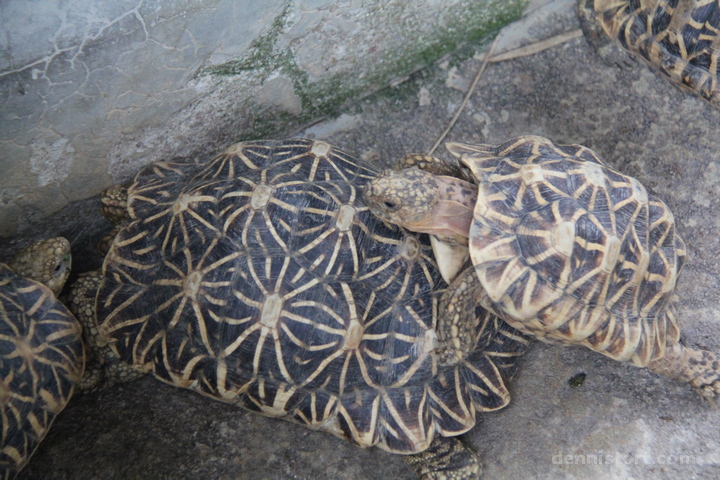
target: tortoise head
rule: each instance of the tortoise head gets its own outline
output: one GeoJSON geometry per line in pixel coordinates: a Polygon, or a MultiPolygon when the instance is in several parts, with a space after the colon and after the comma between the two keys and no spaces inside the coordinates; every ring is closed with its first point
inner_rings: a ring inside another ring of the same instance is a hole
{"type": "Polygon", "coordinates": [[[426,233],[457,243],[459,237],[468,238],[473,215],[473,211],[477,198],[477,186],[458,178],[434,174],[414,167],[397,171],[387,171],[365,185],[364,198],[371,211],[382,220],[398,225],[415,232],[426,233]]]}
{"type": "Polygon", "coordinates": [[[38,241],[24,248],[15,254],[12,259],[8,262],[8,266],[18,275],[37,281],[47,286],[57,295],[62,289],[70,273],[71,263],[70,243],[64,237],[56,237],[38,241]]]}
{"type": "Polygon", "coordinates": [[[370,210],[382,220],[401,226],[415,232],[430,233],[434,231],[433,214],[437,208],[441,191],[441,185],[434,175],[414,167],[397,171],[387,170],[365,185],[363,196],[370,210]]]}

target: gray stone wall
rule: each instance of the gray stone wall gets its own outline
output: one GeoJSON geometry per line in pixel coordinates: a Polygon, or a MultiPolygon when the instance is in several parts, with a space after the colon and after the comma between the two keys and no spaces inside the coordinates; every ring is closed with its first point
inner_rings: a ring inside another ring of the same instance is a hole
{"type": "Polygon", "coordinates": [[[0,3],[0,236],[9,236],[34,224],[73,201],[89,197],[114,183],[125,181],[142,165],[177,155],[207,154],[237,140],[285,134],[432,62],[465,41],[476,40],[521,14],[525,0],[224,0],[11,0],[0,3]]]}

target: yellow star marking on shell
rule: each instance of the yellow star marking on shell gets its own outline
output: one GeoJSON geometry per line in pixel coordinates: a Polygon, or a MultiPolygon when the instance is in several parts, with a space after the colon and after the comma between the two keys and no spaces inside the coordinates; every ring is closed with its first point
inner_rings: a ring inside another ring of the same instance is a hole
{"type": "Polygon", "coordinates": [[[633,196],[639,203],[644,205],[648,204],[649,200],[648,194],[646,189],[640,182],[633,178],[630,178],[630,182],[632,186],[633,192],[633,196]]]}
{"type": "Polygon", "coordinates": [[[558,223],[558,225],[552,229],[551,239],[553,245],[558,252],[567,257],[571,256],[572,254],[575,242],[575,222],[569,221],[565,221],[558,223]]]}
{"type": "Polygon", "coordinates": [[[191,298],[195,299],[200,288],[202,280],[202,272],[198,271],[194,271],[188,274],[183,282],[183,294],[191,298]]]}
{"type": "Polygon", "coordinates": [[[258,210],[266,207],[272,197],[273,193],[273,189],[265,184],[260,184],[253,190],[251,198],[251,207],[256,210],[258,210]]]}
{"type": "Polygon", "coordinates": [[[524,165],[520,168],[520,172],[523,182],[528,185],[544,181],[545,177],[542,166],[533,164],[524,165]]]}
{"type": "Polygon", "coordinates": [[[315,141],[312,146],[311,153],[319,157],[326,156],[330,150],[331,146],[325,142],[319,141],[315,141]]]}
{"type": "Polygon", "coordinates": [[[356,210],[355,208],[349,205],[344,205],[339,208],[336,218],[336,226],[339,230],[344,232],[349,230],[352,226],[354,221],[356,210]]]}
{"type": "Polygon", "coordinates": [[[278,322],[283,310],[283,299],[278,293],[274,293],[267,296],[262,306],[262,311],[260,321],[263,325],[269,328],[276,328],[278,322]]]}
{"type": "Polygon", "coordinates": [[[352,350],[357,349],[363,338],[364,328],[358,317],[354,296],[348,284],[346,283],[341,283],[343,294],[347,302],[350,316],[343,341],[342,348],[346,350],[352,350]]]}
{"type": "Polygon", "coordinates": [[[585,177],[589,183],[596,187],[604,188],[606,185],[606,176],[601,166],[590,162],[582,163],[580,167],[585,177]]]}
{"type": "Polygon", "coordinates": [[[614,235],[608,235],[606,239],[605,250],[600,267],[603,272],[610,273],[613,271],[618,261],[622,244],[621,240],[614,235]]]}
{"type": "Polygon", "coordinates": [[[421,253],[421,246],[417,238],[413,236],[408,235],[404,239],[399,249],[400,253],[405,259],[410,260],[416,259],[421,253]]]}
{"type": "Polygon", "coordinates": [[[205,195],[194,195],[185,193],[180,195],[176,201],[174,202],[172,210],[174,215],[187,211],[192,203],[197,202],[209,201],[213,202],[217,200],[213,197],[205,195]]]}

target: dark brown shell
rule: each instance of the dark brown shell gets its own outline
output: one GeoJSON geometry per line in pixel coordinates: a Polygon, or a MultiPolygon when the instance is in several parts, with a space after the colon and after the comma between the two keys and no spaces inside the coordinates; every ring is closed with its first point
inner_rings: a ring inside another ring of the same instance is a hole
{"type": "Polygon", "coordinates": [[[39,283],[17,275],[4,264],[0,265],[0,479],[11,479],[23,467],[45,436],[56,416],[66,405],[83,373],[84,358],[80,325],[68,310],[55,297],[49,288],[39,283]]]}
{"type": "Polygon", "coordinates": [[[376,445],[390,451],[407,453],[425,450],[435,435],[456,435],[474,426],[476,412],[499,409],[510,401],[502,373],[513,367],[515,354],[525,349],[525,340],[495,316],[481,310],[476,349],[459,365],[442,368],[434,357],[437,291],[443,285],[426,239],[384,224],[369,212],[360,195],[363,184],[378,170],[321,141],[289,140],[239,143],[208,162],[176,161],[151,165],[139,174],[128,192],[131,223],[118,234],[106,259],[97,304],[101,334],[110,340],[121,359],[151,372],[160,379],[266,415],[280,417],[333,433],[363,446],[376,445]]]}
{"type": "Polygon", "coordinates": [[[598,22],[607,35],[614,39],[626,50],[641,57],[653,68],[675,84],[704,98],[716,107],[720,107],[720,86],[718,82],[720,50],[720,0],[635,0],[631,1],[581,0],[581,15],[584,10],[595,14],[598,22]]]}

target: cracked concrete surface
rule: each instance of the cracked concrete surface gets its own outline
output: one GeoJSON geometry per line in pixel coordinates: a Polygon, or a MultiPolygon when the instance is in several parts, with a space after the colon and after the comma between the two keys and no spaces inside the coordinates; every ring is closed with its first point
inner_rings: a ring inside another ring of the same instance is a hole
{"type": "Polygon", "coordinates": [[[308,123],[348,101],[381,88],[393,78],[429,63],[467,38],[476,37],[518,16],[526,0],[456,0],[441,3],[429,0],[408,3],[402,1],[234,0],[71,0],[66,2],[9,0],[0,4],[0,171],[0,237],[28,231],[34,224],[72,202],[93,196],[114,183],[128,180],[139,167],[170,155],[208,154],[227,143],[269,134],[308,123]]]}
{"type": "MultiPolygon", "coordinates": [[[[586,144],[621,171],[634,176],[670,205],[688,249],[688,261],[678,284],[679,312],[683,320],[683,341],[691,346],[720,351],[720,215],[720,154],[717,148],[720,111],[676,89],[640,64],[624,69],[604,64],[579,36],[537,53],[490,64],[448,140],[453,141],[498,143],[521,134],[540,134],[558,142],[586,144]]],[[[582,480],[599,479],[720,479],[720,410],[704,405],[691,389],[583,349],[535,344],[521,361],[519,373],[511,386],[512,404],[502,411],[481,416],[479,425],[465,437],[482,455],[486,478],[508,480],[523,478],[582,480]]],[[[375,449],[361,450],[333,437],[281,421],[264,418],[148,378],[91,395],[77,396],[61,415],[20,479],[160,478],[277,479],[413,479],[413,474],[400,458],[375,449]]],[[[279,136],[299,135],[325,139],[360,157],[388,165],[408,151],[427,152],[448,123],[465,95],[456,86],[470,83],[481,63],[483,45],[474,45],[460,51],[398,85],[346,106],[338,116],[298,132],[289,128],[279,136]]],[[[499,54],[577,29],[573,0],[534,1],[527,17],[503,30],[495,52],[499,54]]],[[[88,230],[106,228],[90,201],[72,205],[85,216],[88,230]]],[[[90,261],[89,240],[80,235],[72,246],[81,261],[90,261]]],[[[50,221],[43,233],[63,231],[65,218],[50,221]]],[[[437,155],[448,156],[441,146],[437,155]]]]}

